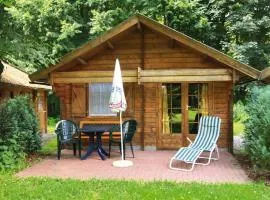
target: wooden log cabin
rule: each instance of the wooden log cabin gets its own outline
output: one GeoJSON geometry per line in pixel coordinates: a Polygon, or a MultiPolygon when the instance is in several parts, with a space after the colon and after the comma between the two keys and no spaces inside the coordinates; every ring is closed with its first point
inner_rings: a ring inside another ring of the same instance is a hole
{"type": "Polygon", "coordinates": [[[8,98],[12,98],[18,95],[29,95],[31,98],[35,109],[39,119],[40,125],[40,129],[41,133],[47,133],[47,94],[50,89],[51,91],[51,86],[46,85],[42,84],[31,83],[28,74],[2,61],[0,64],[0,99],[0,103],[8,98]]]}
{"type": "Polygon", "coordinates": [[[116,57],[120,60],[128,108],[124,115],[125,119],[135,118],[139,124],[134,140],[137,146],[145,150],[168,149],[177,149],[188,144],[186,137],[194,139],[198,128],[198,119],[203,115],[214,115],[222,118],[221,136],[218,143],[220,147],[231,149],[233,138],[232,110],[233,102],[233,86],[237,83],[258,78],[261,72],[240,62],[200,42],[144,16],[137,15],[130,18],[102,35],[64,56],[59,63],[31,75],[32,81],[44,81],[51,84],[56,94],[60,97],[61,105],[61,118],[70,119],[78,122],[87,120],[92,122],[118,121],[118,117],[112,113],[108,108],[113,73],[116,57]]]}

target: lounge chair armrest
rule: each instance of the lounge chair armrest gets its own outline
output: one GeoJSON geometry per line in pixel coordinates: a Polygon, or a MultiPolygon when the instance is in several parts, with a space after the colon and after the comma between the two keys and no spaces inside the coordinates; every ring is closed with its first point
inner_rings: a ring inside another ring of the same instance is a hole
{"type": "Polygon", "coordinates": [[[191,139],[187,137],[187,141],[188,140],[190,144],[188,145],[191,145],[193,143],[191,139]]]}
{"type": "Polygon", "coordinates": [[[216,141],[212,141],[211,144],[213,145],[212,147],[214,150],[215,147],[219,147],[218,146],[216,141]]]}

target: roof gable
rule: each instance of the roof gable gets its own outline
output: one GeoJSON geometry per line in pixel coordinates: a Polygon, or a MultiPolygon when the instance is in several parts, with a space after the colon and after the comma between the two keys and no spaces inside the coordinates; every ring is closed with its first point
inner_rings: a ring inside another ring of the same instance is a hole
{"type": "Polygon", "coordinates": [[[135,25],[138,24],[138,25],[142,24],[147,27],[158,32],[163,34],[203,54],[208,56],[215,60],[240,72],[254,79],[258,79],[260,75],[260,71],[248,65],[242,63],[213,48],[202,43],[190,37],[167,26],[161,24],[157,22],[142,15],[138,14],[130,18],[111,29],[95,39],[88,42],[79,48],[65,55],[58,64],[50,66],[50,67],[37,72],[33,73],[30,77],[32,81],[48,78],[48,74],[58,69],[89,52],[93,50],[119,34],[129,29],[135,25]]]}

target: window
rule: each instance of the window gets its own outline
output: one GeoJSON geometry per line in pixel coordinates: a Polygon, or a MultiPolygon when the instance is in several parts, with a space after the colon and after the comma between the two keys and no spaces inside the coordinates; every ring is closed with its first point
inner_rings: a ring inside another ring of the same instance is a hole
{"type": "Polygon", "coordinates": [[[111,110],[109,108],[109,103],[112,86],[112,84],[110,83],[92,83],[94,84],[89,84],[89,115],[92,116],[115,116],[118,114],[111,112],[111,110]]]}
{"type": "Polygon", "coordinates": [[[181,84],[166,84],[162,85],[162,94],[163,104],[162,102],[163,108],[163,132],[164,134],[168,134],[181,133],[182,129],[182,119],[181,98],[181,84]]]}

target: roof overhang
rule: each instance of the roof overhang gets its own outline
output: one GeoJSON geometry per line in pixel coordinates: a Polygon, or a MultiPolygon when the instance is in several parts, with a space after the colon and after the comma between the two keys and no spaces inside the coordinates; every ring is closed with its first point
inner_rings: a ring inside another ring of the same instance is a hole
{"type": "Polygon", "coordinates": [[[27,73],[24,72],[15,67],[8,64],[2,61],[0,61],[2,64],[3,69],[0,75],[0,83],[2,83],[6,86],[11,86],[22,87],[27,88],[34,89],[51,90],[52,88],[51,86],[44,84],[33,82],[32,83],[27,73]]]}
{"type": "Polygon", "coordinates": [[[265,68],[262,72],[261,71],[260,79],[268,83],[270,83],[270,67],[265,68]]]}

